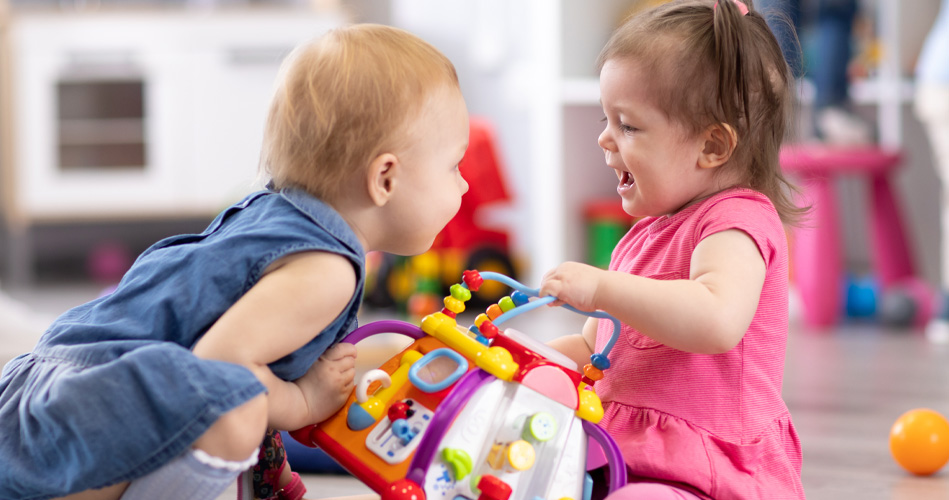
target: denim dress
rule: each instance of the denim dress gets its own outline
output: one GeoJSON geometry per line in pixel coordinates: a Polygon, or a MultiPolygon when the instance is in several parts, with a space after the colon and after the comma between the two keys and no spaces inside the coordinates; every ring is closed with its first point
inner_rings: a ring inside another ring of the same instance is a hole
{"type": "Polygon", "coordinates": [[[298,251],[325,251],[349,258],[358,279],[355,293],[340,316],[302,348],[269,365],[274,374],[287,381],[301,377],[319,356],[354,328],[364,284],[364,250],[349,226],[330,206],[298,189],[258,192],[222,212],[203,233],[175,236],[158,242],[139,257],[113,293],[66,312],[52,324],[32,352],[18,357],[4,367],[0,381],[0,499],[45,499],[134,479],[146,475],[188,449],[220,416],[266,390],[247,368],[227,362],[199,359],[190,352],[205,331],[261,278],[263,271],[276,260],[298,251]]]}

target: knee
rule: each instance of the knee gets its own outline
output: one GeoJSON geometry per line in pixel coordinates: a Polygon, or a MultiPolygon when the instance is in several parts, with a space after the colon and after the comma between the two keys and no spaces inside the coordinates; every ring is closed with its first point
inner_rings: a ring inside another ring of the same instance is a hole
{"type": "Polygon", "coordinates": [[[268,416],[266,395],[261,394],[221,416],[194,444],[195,447],[213,456],[232,461],[240,461],[245,460],[257,450],[261,443],[266,430],[268,416]]]}

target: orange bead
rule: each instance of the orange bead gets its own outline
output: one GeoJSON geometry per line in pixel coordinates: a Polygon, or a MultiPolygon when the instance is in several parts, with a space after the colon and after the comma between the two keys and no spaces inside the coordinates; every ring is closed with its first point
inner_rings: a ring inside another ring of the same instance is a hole
{"type": "Polygon", "coordinates": [[[494,320],[503,314],[503,310],[501,308],[498,304],[493,304],[487,308],[486,312],[489,319],[494,320]]]}
{"type": "Polygon", "coordinates": [[[591,364],[586,364],[583,369],[584,376],[594,381],[600,381],[603,377],[603,371],[595,367],[591,364]]]}

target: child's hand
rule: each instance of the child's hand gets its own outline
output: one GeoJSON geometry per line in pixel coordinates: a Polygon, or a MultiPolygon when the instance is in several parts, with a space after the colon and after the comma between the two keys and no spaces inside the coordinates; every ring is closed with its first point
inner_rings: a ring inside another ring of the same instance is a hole
{"type": "Polygon", "coordinates": [[[354,387],[356,349],[354,345],[347,343],[339,343],[326,351],[296,383],[303,390],[312,423],[319,423],[333,415],[344,404],[354,387]]]}
{"type": "Polygon", "coordinates": [[[597,292],[599,288],[600,280],[605,271],[589,265],[575,262],[566,262],[546,273],[542,280],[540,288],[540,296],[554,295],[558,300],[551,305],[561,305],[565,303],[583,311],[592,311],[597,309],[597,292]]]}

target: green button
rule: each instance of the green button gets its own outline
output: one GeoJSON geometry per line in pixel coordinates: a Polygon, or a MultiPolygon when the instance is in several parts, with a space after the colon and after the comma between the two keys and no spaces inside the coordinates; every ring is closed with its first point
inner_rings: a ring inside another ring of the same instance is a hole
{"type": "Polygon", "coordinates": [[[557,423],[553,416],[545,412],[539,412],[529,417],[524,430],[523,436],[526,440],[532,438],[537,441],[544,442],[553,438],[557,431],[557,423]]]}
{"type": "Polygon", "coordinates": [[[451,468],[456,481],[460,481],[472,472],[472,461],[468,453],[462,449],[444,448],[442,451],[442,458],[446,463],[451,468]]]}

